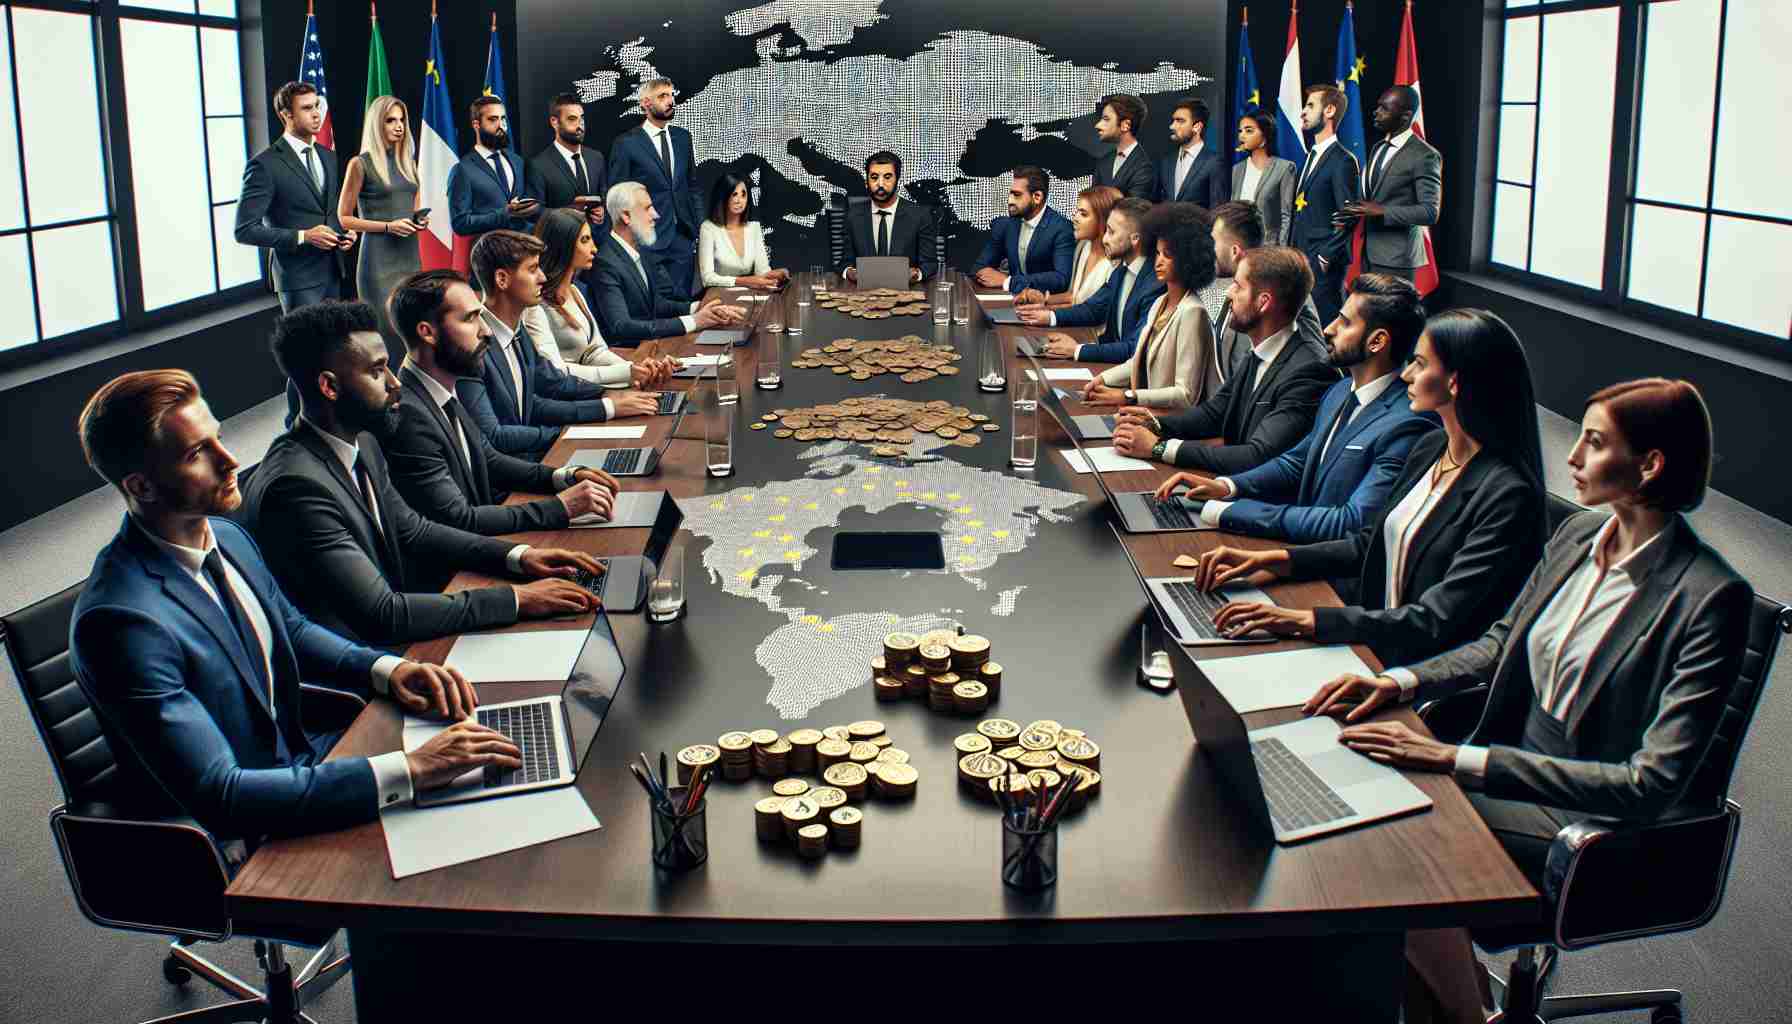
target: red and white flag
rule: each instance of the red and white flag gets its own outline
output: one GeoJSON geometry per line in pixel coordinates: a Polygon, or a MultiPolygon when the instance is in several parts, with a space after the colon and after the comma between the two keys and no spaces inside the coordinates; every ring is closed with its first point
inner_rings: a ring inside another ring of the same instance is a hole
{"type": "MultiPolygon", "coordinates": [[[[1421,138],[1425,137],[1422,108],[1422,93],[1412,18],[1412,0],[1406,0],[1396,60],[1394,84],[1411,86],[1420,99],[1416,105],[1411,129],[1421,138]]],[[[1432,237],[1429,227],[1423,227],[1421,231],[1427,263],[1415,271],[1415,284],[1421,295],[1428,294],[1438,286],[1440,280],[1432,237]]]]}

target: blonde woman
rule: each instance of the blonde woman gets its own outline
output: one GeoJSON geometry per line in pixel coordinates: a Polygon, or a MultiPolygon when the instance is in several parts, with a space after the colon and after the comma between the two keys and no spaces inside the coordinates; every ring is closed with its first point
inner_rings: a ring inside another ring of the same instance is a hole
{"type": "Polygon", "coordinates": [[[1038,289],[1024,289],[1016,298],[1017,304],[1042,303],[1049,308],[1075,305],[1084,302],[1101,290],[1116,264],[1108,258],[1103,243],[1109,214],[1125,195],[1112,186],[1100,185],[1079,191],[1072,219],[1076,243],[1071,280],[1067,291],[1048,295],[1038,289]]]}
{"type": "Polygon", "coordinates": [[[1209,213],[1191,203],[1170,203],[1157,206],[1146,218],[1141,230],[1142,251],[1154,255],[1154,273],[1167,289],[1146,312],[1136,348],[1128,360],[1105,371],[1084,389],[1084,402],[1101,405],[1180,409],[1201,403],[1208,395],[1202,371],[1215,344],[1212,322],[1200,299],[1200,293],[1214,278],[1215,257],[1209,213]]]}
{"type": "Polygon", "coordinates": [[[422,268],[416,235],[425,221],[415,216],[419,193],[413,141],[405,105],[393,96],[376,97],[365,114],[360,154],[346,168],[337,214],[344,227],[362,234],[355,284],[360,298],[374,307],[394,366],[402,359],[406,347],[390,323],[386,301],[401,280],[422,268]]]}

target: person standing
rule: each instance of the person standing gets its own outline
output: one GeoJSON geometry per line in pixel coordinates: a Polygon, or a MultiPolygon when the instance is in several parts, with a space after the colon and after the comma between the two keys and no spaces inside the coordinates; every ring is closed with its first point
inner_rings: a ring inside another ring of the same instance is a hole
{"type": "Polygon", "coordinates": [[[553,135],[553,141],[529,160],[525,173],[530,193],[541,200],[546,210],[575,207],[583,213],[591,227],[594,239],[600,244],[608,232],[602,198],[607,188],[607,166],[604,156],[596,150],[583,144],[586,133],[583,105],[575,93],[559,93],[549,101],[548,123],[553,135]]]}
{"type": "Polygon", "coordinates": [[[1237,130],[1238,149],[1246,153],[1248,158],[1232,166],[1231,200],[1254,203],[1260,211],[1265,228],[1263,245],[1287,246],[1294,204],[1297,169],[1292,162],[1274,155],[1275,124],[1270,115],[1254,111],[1240,119],[1237,130]]]}
{"type": "Polygon", "coordinates": [[[670,79],[656,78],[642,85],[639,98],[644,123],[618,136],[612,145],[609,161],[612,183],[635,181],[646,187],[653,206],[663,220],[651,249],[672,283],[675,298],[687,299],[693,294],[695,281],[695,245],[702,218],[702,203],[694,172],[696,163],[692,135],[688,130],[671,124],[676,112],[675,88],[670,79]]]}
{"type": "Polygon", "coordinates": [[[1350,230],[1334,217],[1361,197],[1361,174],[1355,156],[1337,142],[1336,127],[1347,108],[1348,98],[1337,86],[1327,83],[1307,87],[1301,117],[1303,130],[1314,133],[1314,141],[1297,181],[1289,244],[1306,254],[1314,275],[1313,299],[1322,324],[1329,324],[1341,309],[1343,279],[1351,258],[1350,230]]]}
{"type": "Polygon", "coordinates": [[[1211,211],[1230,198],[1230,188],[1226,176],[1226,162],[1214,147],[1206,146],[1204,138],[1211,116],[1209,106],[1197,97],[1178,101],[1171,118],[1171,139],[1177,148],[1158,162],[1156,173],[1158,184],[1155,198],[1159,201],[1191,202],[1211,211]]]}
{"type": "Polygon", "coordinates": [[[234,232],[237,243],[268,249],[274,287],[284,312],[341,295],[341,275],[334,253],[350,248],[355,240],[354,232],[343,229],[336,211],[340,182],[335,153],[315,141],[324,119],[316,87],[304,82],[288,82],[276,92],[273,105],[285,132],[245,166],[234,232]]]}
{"type": "Polygon", "coordinates": [[[1373,115],[1374,126],[1385,136],[1372,152],[1362,180],[1362,198],[1343,207],[1335,219],[1348,230],[1359,217],[1364,227],[1363,270],[1391,274],[1412,281],[1418,268],[1429,265],[1424,243],[1424,228],[1438,223],[1441,207],[1441,154],[1411,128],[1419,97],[1411,86],[1395,85],[1382,94],[1373,115]]]}
{"type": "Polygon", "coordinates": [[[1096,126],[1098,138],[1116,148],[1096,161],[1092,184],[1114,186],[1126,196],[1153,200],[1157,192],[1157,172],[1148,152],[1139,144],[1137,135],[1148,115],[1147,105],[1139,97],[1126,94],[1113,94],[1102,99],[1096,126]]]}
{"type": "Polygon", "coordinates": [[[401,101],[388,95],[375,98],[364,118],[361,151],[346,170],[336,213],[342,225],[363,234],[356,275],[357,294],[374,308],[388,352],[395,363],[401,360],[405,349],[403,338],[392,326],[386,302],[399,281],[420,269],[420,254],[415,236],[427,219],[417,217],[419,187],[407,110],[401,101]]]}
{"type": "Polygon", "coordinates": [[[447,184],[453,232],[472,238],[501,228],[526,232],[543,209],[538,196],[532,194],[519,158],[510,151],[506,109],[503,102],[488,94],[475,100],[470,106],[470,120],[477,142],[450,172],[447,184]]]}

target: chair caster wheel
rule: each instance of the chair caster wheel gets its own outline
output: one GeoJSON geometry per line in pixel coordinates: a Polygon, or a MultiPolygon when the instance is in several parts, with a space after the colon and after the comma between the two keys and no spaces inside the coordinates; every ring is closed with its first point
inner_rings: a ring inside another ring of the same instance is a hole
{"type": "Polygon", "coordinates": [[[184,985],[191,980],[193,976],[192,972],[173,956],[169,955],[164,960],[162,966],[162,972],[166,981],[177,986],[184,985]]]}
{"type": "Polygon", "coordinates": [[[1679,1007],[1673,1006],[1662,1006],[1654,1009],[1651,1018],[1652,1024],[1683,1024],[1683,1018],[1679,1007]]]}

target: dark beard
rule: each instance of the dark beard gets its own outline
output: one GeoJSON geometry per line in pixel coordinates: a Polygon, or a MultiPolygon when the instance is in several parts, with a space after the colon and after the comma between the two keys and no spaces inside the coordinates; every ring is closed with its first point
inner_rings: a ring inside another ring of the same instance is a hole
{"type": "Polygon", "coordinates": [[[507,132],[488,133],[481,129],[478,133],[480,143],[490,150],[500,150],[507,147],[509,140],[507,132]]]}
{"type": "Polygon", "coordinates": [[[345,402],[338,406],[338,419],[341,424],[356,432],[367,432],[380,442],[386,442],[395,433],[399,420],[399,405],[394,402],[391,406],[359,407],[345,402]]]}
{"type": "Polygon", "coordinates": [[[584,136],[584,130],[580,129],[575,134],[562,131],[557,134],[560,142],[567,147],[575,150],[581,147],[584,136]]]}
{"type": "Polygon", "coordinates": [[[471,350],[453,350],[444,346],[439,349],[438,361],[443,368],[458,377],[479,377],[481,373],[481,361],[485,346],[483,345],[471,350]]]}

